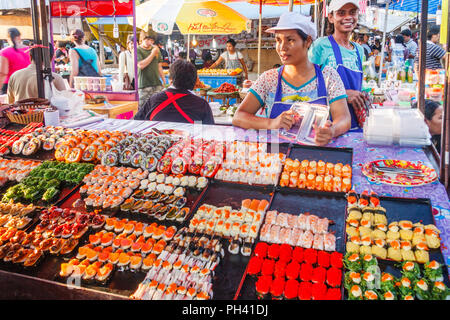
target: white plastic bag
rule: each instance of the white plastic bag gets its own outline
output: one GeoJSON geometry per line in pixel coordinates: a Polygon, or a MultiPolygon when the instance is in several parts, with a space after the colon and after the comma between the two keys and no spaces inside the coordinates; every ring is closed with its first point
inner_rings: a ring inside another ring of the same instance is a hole
{"type": "Polygon", "coordinates": [[[83,111],[83,106],[85,103],[85,95],[83,91],[77,90],[76,91],[68,90],[58,91],[52,83],[52,96],[50,100],[51,105],[55,107],[59,110],[61,116],[66,116],[73,115],[79,113],[83,111]]]}

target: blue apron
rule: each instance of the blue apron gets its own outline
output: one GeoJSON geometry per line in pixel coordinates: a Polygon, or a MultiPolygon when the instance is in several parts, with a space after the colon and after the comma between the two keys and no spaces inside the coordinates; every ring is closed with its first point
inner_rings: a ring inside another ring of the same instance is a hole
{"type": "MultiPolygon", "coordinates": [[[[284,69],[284,65],[279,69],[278,76],[278,82],[273,105],[271,110],[270,117],[272,119],[278,117],[281,113],[290,109],[293,103],[294,102],[282,102],[282,74],[284,69]]],[[[327,91],[325,83],[321,69],[318,65],[314,64],[317,80],[317,84],[318,98],[312,101],[308,101],[308,103],[311,103],[323,105],[327,106],[327,91]]]]}
{"type": "MultiPolygon", "coordinates": [[[[332,46],[333,51],[335,56],[337,67],[337,71],[340,76],[346,90],[352,90],[361,91],[362,87],[363,75],[363,71],[361,59],[357,48],[355,43],[351,42],[355,48],[357,56],[358,64],[360,71],[354,71],[344,66],[339,46],[331,34],[328,38],[332,46]]],[[[352,106],[349,103],[348,106],[351,117],[351,131],[362,131],[358,124],[356,115],[352,106]]]]}

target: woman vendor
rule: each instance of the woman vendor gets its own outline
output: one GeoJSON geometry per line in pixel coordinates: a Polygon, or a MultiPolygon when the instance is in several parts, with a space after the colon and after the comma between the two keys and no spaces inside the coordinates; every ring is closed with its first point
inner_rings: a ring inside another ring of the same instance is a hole
{"type": "Polygon", "coordinates": [[[309,51],[309,58],[312,62],[321,66],[328,66],[332,67],[338,72],[346,90],[348,107],[351,117],[351,129],[355,131],[361,131],[356,114],[365,109],[365,102],[366,98],[363,92],[361,92],[363,79],[363,69],[362,64],[364,57],[364,50],[361,45],[350,41],[351,36],[358,23],[359,8],[359,4],[358,0],[331,0],[329,7],[328,20],[330,24],[328,32],[330,36],[317,39],[312,45],[309,51]]]}
{"type": "Polygon", "coordinates": [[[226,51],[222,53],[215,63],[214,63],[208,68],[214,68],[220,65],[225,60],[225,69],[231,69],[242,68],[244,72],[245,79],[248,79],[248,72],[242,53],[236,50],[236,41],[232,39],[229,39],[226,44],[226,51]]]}
{"type": "Polygon", "coordinates": [[[319,128],[314,128],[316,132],[315,141],[317,145],[326,145],[335,137],[344,133],[350,129],[351,118],[347,105],[345,88],[336,70],[330,67],[321,68],[308,60],[308,50],[317,33],[315,26],[309,18],[298,13],[288,12],[281,16],[276,27],[271,28],[266,31],[275,33],[276,49],[283,65],[279,68],[266,71],[254,82],[248,94],[238,109],[233,119],[233,125],[245,128],[262,129],[278,129],[282,128],[289,130],[294,124],[293,114],[289,109],[294,102],[299,101],[330,106],[330,110],[332,121],[328,120],[324,126],[319,128]]]}

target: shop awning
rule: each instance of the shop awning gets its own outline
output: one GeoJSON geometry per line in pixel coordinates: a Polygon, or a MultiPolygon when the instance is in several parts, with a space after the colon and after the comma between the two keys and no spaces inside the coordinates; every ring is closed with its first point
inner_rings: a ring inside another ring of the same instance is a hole
{"type": "MultiPolygon", "coordinates": [[[[392,0],[389,5],[389,9],[401,11],[418,12],[422,11],[421,10],[421,5],[422,1],[420,0],[392,0]]],[[[428,0],[428,14],[436,14],[437,9],[439,4],[441,0],[428,0]]],[[[373,4],[380,7],[384,7],[386,5],[382,4],[382,5],[378,4],[373,4]]]]}

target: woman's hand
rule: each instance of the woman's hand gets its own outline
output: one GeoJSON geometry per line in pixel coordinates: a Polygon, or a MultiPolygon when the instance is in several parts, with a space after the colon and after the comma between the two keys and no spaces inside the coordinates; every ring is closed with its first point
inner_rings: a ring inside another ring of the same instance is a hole
{"type": "Polygon", "coordinates": [[[361,109],[364,108],[365,100],[364,94],[362,92],[354,90],[346,90],[346,92],[348,96],[347,100],[349,104],[350,104],[361,109]]]}
{"type": "Polygon", "coordinates": [[[271,119],[269,129],[277,129],[284,128],[285,130],[289,130],[294,124],[295,122],[294,115],[292,110],[288,110],[283,112],[276,118],[275,119],[271,119]]]}
{"type": "Polygon", "coordinates": [[[318,127],[314,124],[313,129],[314,127],[315,133],[315,141],[316,145],[321,146],[327,145],[333,138],[335,133],[335,130],[331,122],[332,121],[327,120],[323,127],[318,127]]]}

